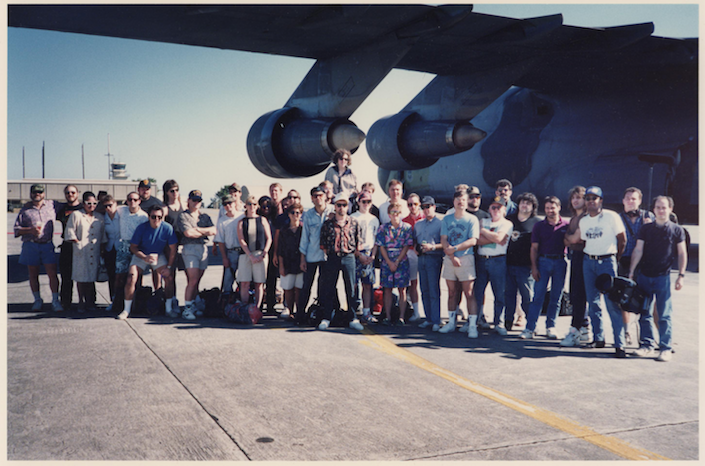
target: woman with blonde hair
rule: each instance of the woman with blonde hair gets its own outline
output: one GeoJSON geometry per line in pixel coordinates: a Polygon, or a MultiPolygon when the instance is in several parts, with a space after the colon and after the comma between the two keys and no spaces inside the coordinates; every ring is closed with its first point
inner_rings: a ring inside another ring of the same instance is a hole
{"type": "Polygon", "coordinates": [[[238,237],[242,250],[238,262],[237,278],[240,288],[241,301],[245,303],[249,302],[249,294],[250,282],[255,281],[255,304],[258,310],[261,310],[264,283],[266,282],[266,262],[268,253],[272,243],[272,237],[269,223],[267,219],[257,213],[258,203],[255,196],[249,196],[246,201],[245,210],[245,217],[241,219],[238,225],[238,237]]]}

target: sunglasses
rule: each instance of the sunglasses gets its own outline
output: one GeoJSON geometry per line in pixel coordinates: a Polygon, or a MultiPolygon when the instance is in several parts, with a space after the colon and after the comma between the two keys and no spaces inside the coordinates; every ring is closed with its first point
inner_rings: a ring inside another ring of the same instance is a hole
{"type": "Polygon", "coordinates": [[[137,198],[128,198],[127,201],[130,202],[137,202],[141,199],[137,198]]]}
{"type": "Polygon", "coordinates": [[[300,196],[289,196],[290,199],[300,199],[300,196]]]}
{"type": "Polygon", "coordinates": [[[97,202],[86,202],[83,204],[90,206],[96,206],[97,204],[97,202]]]}
{"type": "Polygon", "coordinates": [[[247,206],[257,206],[257,204],[255,203],[247,203],[247,206]]]}
{"type": "Polygon", "coordinates": [[[431,207],[431,205],[429,204],[425,204],[421,206],[423,210],[424,209],[427,209],[431,207]]]}
{"type": "Polygon", "coordinates": [[[506,188],[497,188],[497,191],[500,192],[505,192],[512,191],[510,190],[512,189],[504,187],[506,188]]]}
{"type": "Polygon", "coordinates": [[[361,204],[370,204],[373,202],[370,200],[366,200],[364,201],[360,201],[361,204]]]}
{"type": "Polygon", "coordinates": [[[497,205],[494,205],[490,206],[490,209],[493,210],[497,210],[501,209],[502,206],[497,205]]]}
{"type": "Polygon", "coordinates": [[[347,203],[336,203],[335,206],[336,207],[346,208],[347,207],[347,203]]]}
{"type": "Polygon", "coordinates": [[[402,212],[398,211],[392,211],[388,213],[391,215],[401,215],[402,212]]]}
{"type": "Polygon", "coordinates": [[[223,205],[230,205],[234,202],[230,201],[228,202],[224,202],[223,205]]]}
{"type": "Polygon", "coordinates": [[[153,219],[161,219],[164,217],[162,216],[151,215],[150,218],[153,219]]]}
{"type": "Polygon", "coordinates": [[[418,206],[421,204],[419,203],[408,203],[409,206],[418,206]]]}
{"type": "Polygon", "coordinates": [[[174,188],[168,191],[171,193],[178,192],[179,192],[179,189],[178,188],[174,188]]]}
{"type": "Polygon", "coordinates": [[[294,212],[290,212],[289,215],[300,215],[303,213],[300,211],[292,211],[294,212]]]}
{"type": "Polygon", "coordinates": [[[67,191],[66,194],[70,194],[74,195],[79,193],[76,191],[67,191]]]}
{"type": "Polygon", "coordinates": [[[599,198],[598,196],[594,196],[590,195],[591,196],[586,196],[585,199],[587,201],[595,201],[599,198]]]}

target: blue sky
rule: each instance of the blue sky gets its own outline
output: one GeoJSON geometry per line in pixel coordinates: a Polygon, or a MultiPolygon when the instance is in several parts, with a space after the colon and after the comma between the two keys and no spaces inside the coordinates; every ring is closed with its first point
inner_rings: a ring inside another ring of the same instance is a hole
{"type": "MultiPolygon", "coordinates": [[[[81,178],[81,146],[84,145],[86,179],[107,179],[107,138],[110,133],[110,151],[117,161],[125,162],[132,178],[154,177],[160,186],[167,178],[177,179],[183,191],[200,188],[209,199],[221,187],[234,181],[251,186],[266,186],[273,180],[260,174],[250,163],[246,153],[245,141],[250,126],[262,114],[281,107],[288,99],[313,64],[310,60],[169,44],[22,29],[8,29],[7,179],[20,179],[22,175],[22,147],[26,150],[26,178],[41,177],[41,141],[46,143],[46,177],[51,178],[81,178]]],[[[670,37],[698,37],[698,5],[524,5],[475,5],[476,12],[521,18],[563,13],[565,24],[588,27],[603,27],[654,21],[656,35],[670,37]]],[[[432,75],[394,70],[350,118],[365,132],[378,118],[398,112],[432,79],[432,75]]],[[[360,181],[377,181],[376,168],[366,155],[364,144],[355,155],[353,167],[360,181]]],[[[305,192],[323,178],[323,174],[306,180],[280,180],[286,189],[295,188],[305,192]]],[[[378,192],[375,201],[385,197],[378,192]]]]}

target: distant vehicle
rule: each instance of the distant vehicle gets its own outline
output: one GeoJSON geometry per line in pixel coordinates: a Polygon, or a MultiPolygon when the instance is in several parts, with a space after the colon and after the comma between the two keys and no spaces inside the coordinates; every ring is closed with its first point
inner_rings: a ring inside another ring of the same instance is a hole
{"type": "Polygon", "coordinates": [[[555,195],[565,198],[569,189],[576,184],[601,186],[607,200],[619,201],[626,186],[638,186],[647,195],[669,194],[674,197],[680,218],[697,222],[698,192],[698,40],[653,37],[653,23],[594,29],[563,25],[562,14],[521,20],[471,12],[472,5],[427,6],[423,5],[303,5],[103,6],[9,5],[9,26],[44,29],[249,51],[318,59],[314,66],[283,108],[263,115],[252,125],[247,143],[250,160],[264,174],[279,178],[307,177],[323,172],[336,148],[357,149],[366,138],[367,152],[379,168],[379,182],[383,187],[390,178],[403,179],[406,190],[433,195],[440,202],[450,203],[453,185],[463,183],[478,186],[486,196],[493,195],[495,182],[503,177],[513,181],[515,194],[529,190],[538,196],[555,195]],[[398,114],[381,118],[365,133],[348,119],[392,68],[434,73],[438,76],[398,114]]]}

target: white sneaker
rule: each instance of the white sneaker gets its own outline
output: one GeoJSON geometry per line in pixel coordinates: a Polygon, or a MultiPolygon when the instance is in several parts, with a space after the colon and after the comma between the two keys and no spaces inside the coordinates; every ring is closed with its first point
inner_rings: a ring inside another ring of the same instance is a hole
{"type": "Polygon", "coordinates": [[[558,338],[558,336],[556,332],[554,327],[550,327],[552,328],[548,328],[546,334],[547,338],[553,340],[557,340],[558,338]]]}
{"type": "Polygon", "coordinates": [[[583,342],[587,342],[591,341],[591,340],[588,327],[581,327],[580,330],[580,341],[583,342]]]}
{"type": "Polygon", "coordinates": [[[460,332],[465,333],[467,333],[469,329],[469,322],[467,322],[460,328],[460,332]]]}
{"type": "Polygon", "coordinates": [[[415,310],[413,314],[408,320],[410,322],[415,322],[421,319],[421,317],[417,310],[415,310]]]}
{"type": "Polygon", "coordinates": [[[329,327],[330,323],[330,321],[325,319],[323,319],[320,323],[318,327],[319,330],[325,330],[329,327]]]}
{"type": "Polygon", "coordinates": [[[284,309],[278,316],[281,319],[288,319],[290,315],[290,313],[289,309],[285,308],[284,309]]]}
{"type": "Polygon", "coordinates": [[[468,326],[468,338],[478,338],[479,334],[477,327],[478,326],[468,326]]]}
{"type": "Polygon", "coordinates": [[[581,337],[581,332],[572,326],[569,332],[564,339],[560,342],[560,346],[565,347],[576,347],[580,345],[581,337]]]}
{"type": "Polygon", "coordinates": [[[672,358],[672,350],[663,350],[661,351],[660,351],[659,355],[656,359],[656,361],[667,362],[671,360],[672,358]]]}
{"type": "Polygon", "coordinates": [[[439,331],[441,333],[448,333],[453,332],[456,330],[457,320],[457,315],[456,311],[452,311],[450,312],[449,313],[449,319],[448,323],[443,326],[439,331]]]}
{"type": "Polygon", "coordinates": [[[354,319],[354,320],[350,322],[349,327],[356,330],[360,331],[364,329],[363,325],[362,325],[358,319],[354,319]]]}
{"type": "Polygon", "coordinates": [[[642,346],[637,349],[631,353],[633,356],[640,357],[648,357],[653,355],[653,349],[649,347],[643,346],[642,346]]]}
{"type": "Polygon", "coordinates": [[[432,331],[435,332],[439,332],[440,328],[440,325],[438,324],[433,324],[432,331]]]}
{"type": "Polygon", "coordinates": [[[495,332],[502,336],[506,336],[508,332],[507,332],[506,328],[505,328],[500,325],[496,326],[495,327],[495,332]]]}
{"type": "Polygon", "coordinates": [[[43,305],[43,300],[41,299],[37,299],[39,300],[35,300],[32,306],[31,310],[33,311],[37,311],[41,310],[43,305]]]}
{"type": "Polygon", "coordinates": [[[193,306],[187,306],[182,313],[182,317],[187,320],[195,320],[196,318],[195,312],[195,307],[193,306]]]}
{"type": "Polygon", "coordinates": [[[419,328],[424,328],[424,329],[432,326],[433,324],[429,321],[425,321],[419,325],[419,328]]]}
{"type": "Polygon", "coordinates": [[[526,329],[520,334],[519,338],[522,339],[533,339],[534,337],[534,332],[531,331],[527,329],[526,329]]]}
{"type": "Polygon", "coordinates": [[[64,309],[60,301],[57,300],[52,302],[52,310],[55,312],[59,312],[64,311],[64,309]]]}
{"type": "Polygon", "coordinates": [[[120,320],[127,320],[128,317],[130,312],[126,310],[123,310],[116,318],[120,320]]]}

